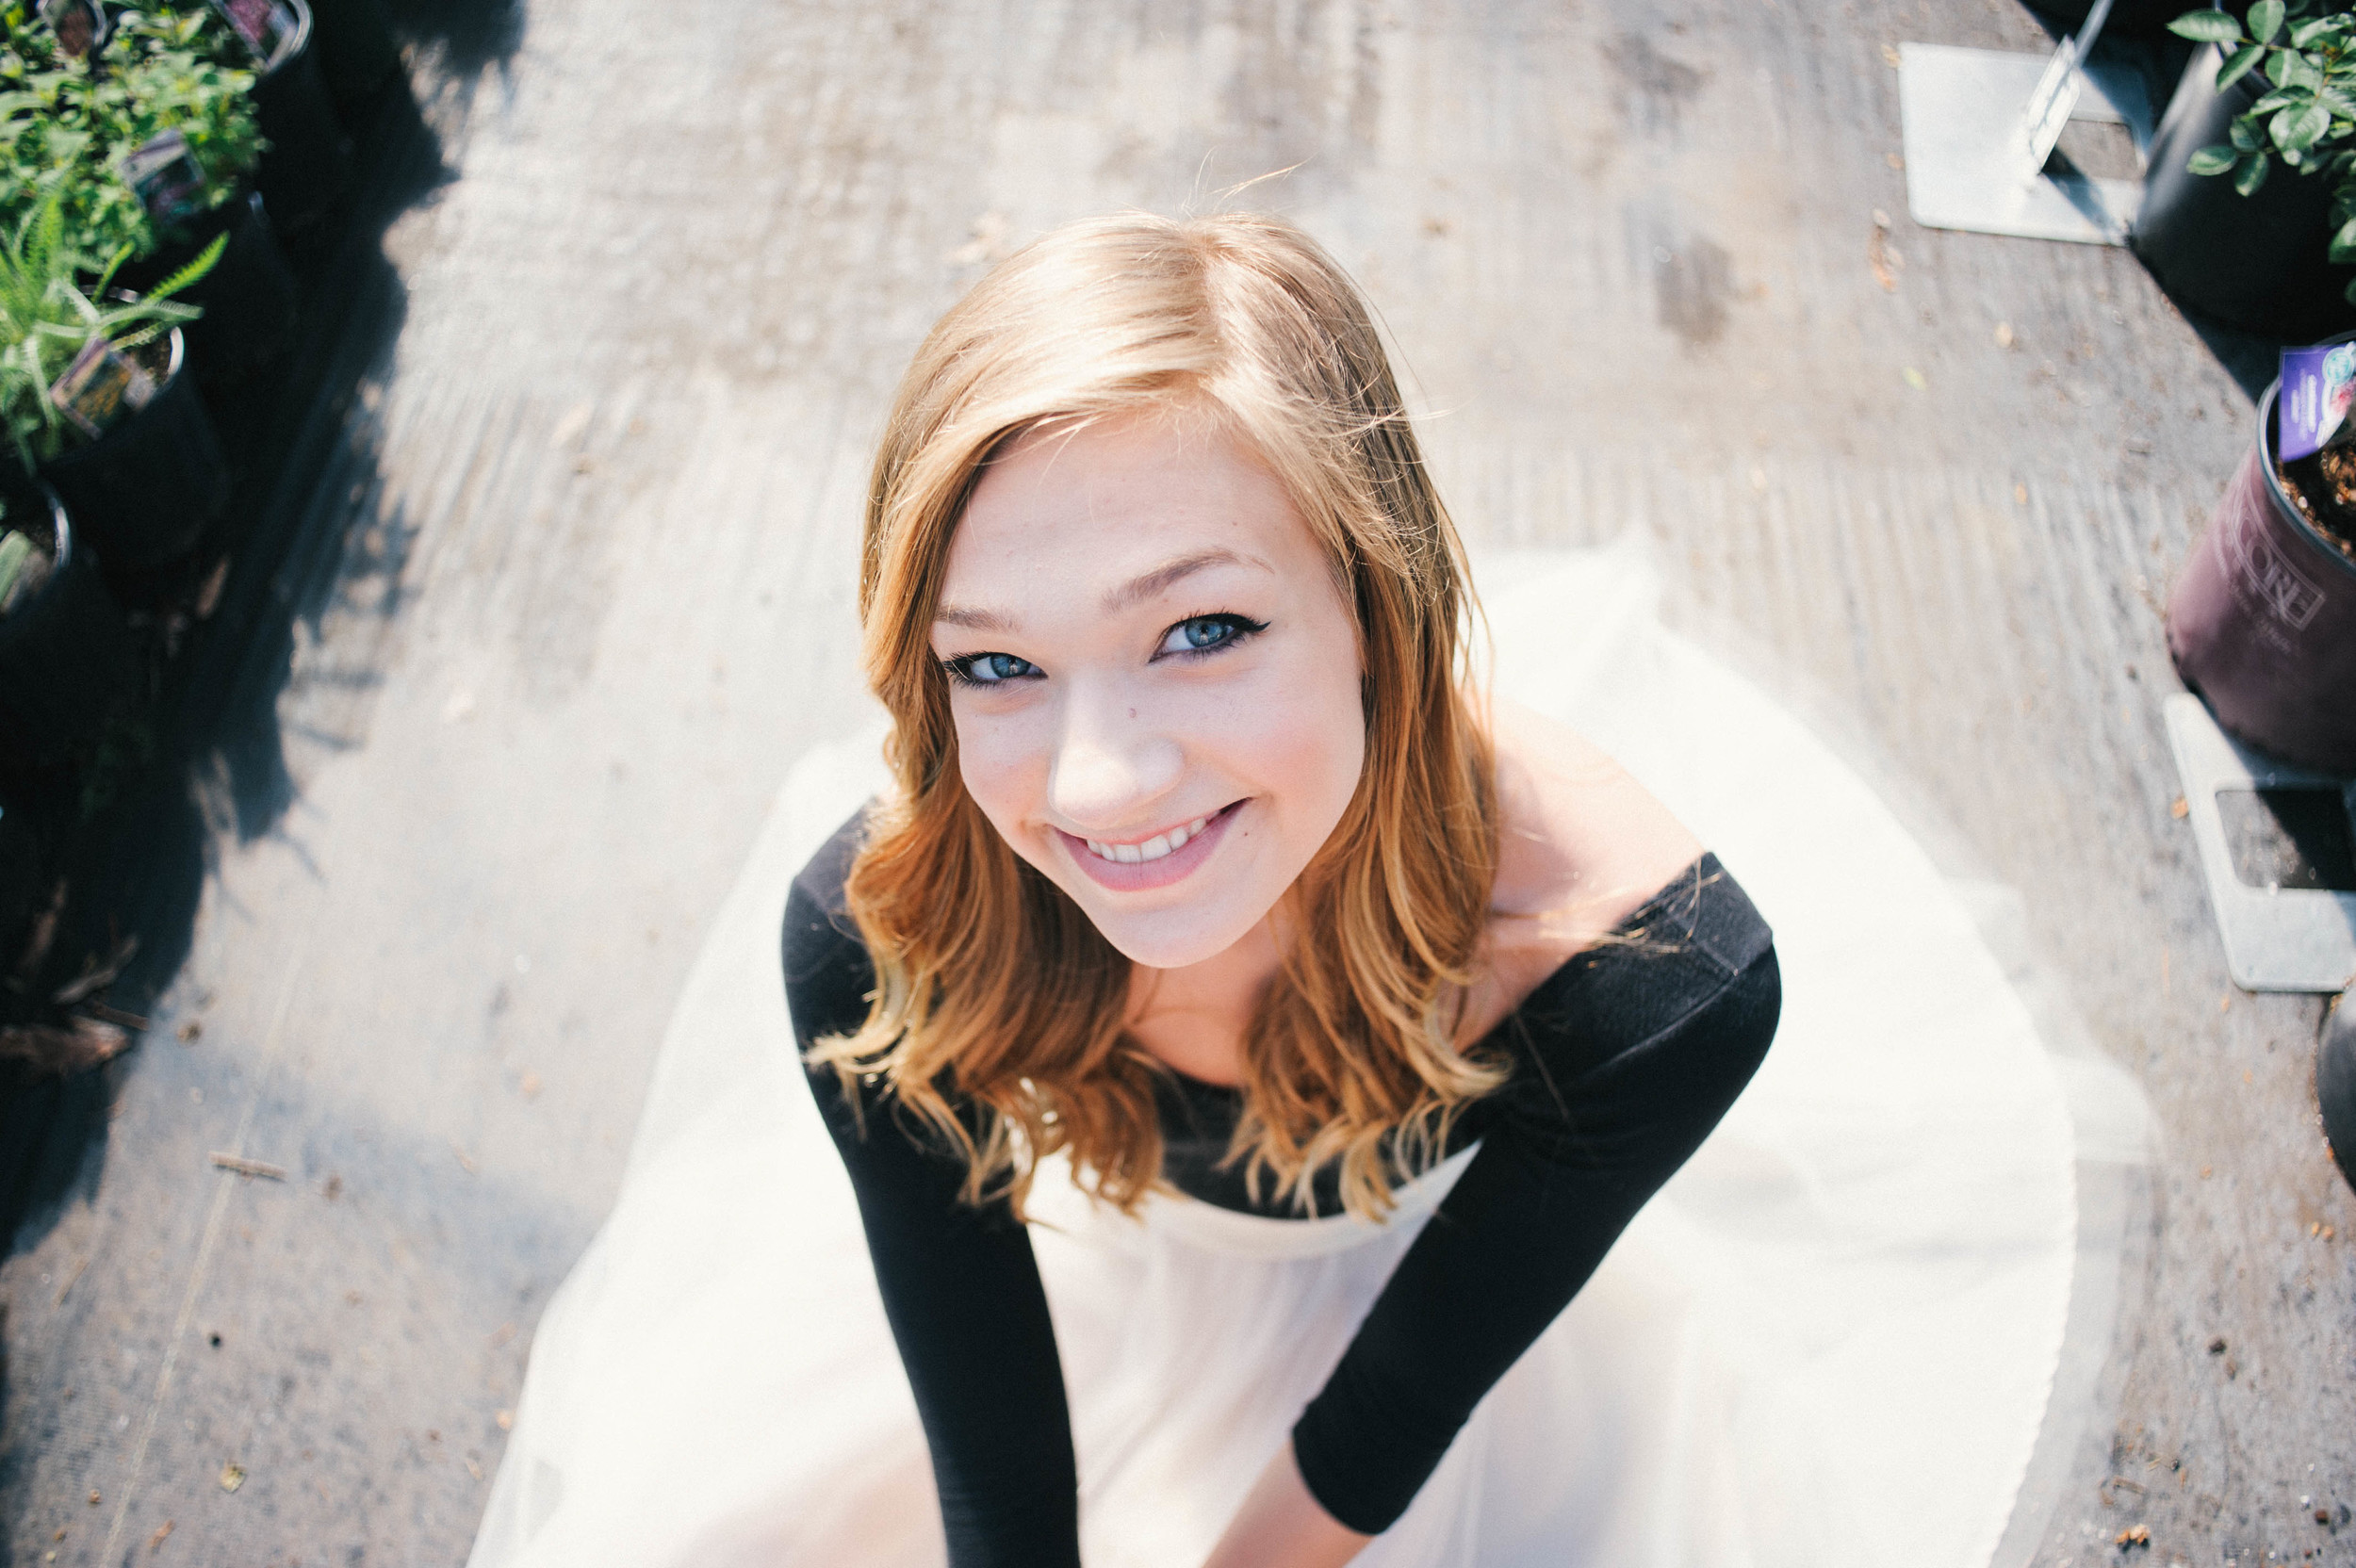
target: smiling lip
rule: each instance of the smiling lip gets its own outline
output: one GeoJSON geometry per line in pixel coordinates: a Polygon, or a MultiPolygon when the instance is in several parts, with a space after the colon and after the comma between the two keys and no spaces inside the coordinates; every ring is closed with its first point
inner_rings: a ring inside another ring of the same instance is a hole
{"type": "Polygon", "coordinates": [[[1245,801],[1237,801],[1205,817],[1186,823],[1142,841],[1122,844],[1090,840],[1055,829],[1072,859],[1090,878],[1115,891],[1147,890],[1170,885],[1186,877],[1213,852],[1225,828],[1245,801]]]}

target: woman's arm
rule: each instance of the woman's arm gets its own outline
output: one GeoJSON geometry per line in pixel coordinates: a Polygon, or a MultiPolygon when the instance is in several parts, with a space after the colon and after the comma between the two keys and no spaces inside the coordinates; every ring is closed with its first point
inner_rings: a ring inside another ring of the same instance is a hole
{"type": "Polygon", "coordinates": [[[1204,1568],[1339,1568],[1352,1560],[1373,1538],[1340,1524],[1315,1499],[1301,1477],[1289,1438],[1265,1469],[1204,1564],[1204,1568]]]}
{"type": "Polygon", "coordinates": [[[1741,890],[1706,857],[1677,897],[1654,905],[1643,945],[1606,947],[1578,960],[1531,997],[1513,1020],[1514,1077],[1497,1095],[1478,1153],[1396,1268],[1327,1383],[1294,1428],[1291,1459],[1308,1493],[1343,1527],[1374,1535],[1405,1511],[1481,1398],[1562,1312],[1638,1212],[1713,1129],[1762,1060],[1779,1014],[1780,982],[1770,934],[1741,890]]]}
{"type": "MultiPolygon", "coordinates": [[[[1078,1568],[1076,1475],[1063,1380],[1049,1313],[1027,1232],[1002,1202],[976,1208],[959,1200],[964,1167],[952,1152],[931,1148],[881,1089],[861,1086],[853,1096],[831,1068],[819,1068],[807,1078],[850,1176],[885,1308],[925,1431],[952,1568],[1078,1568]]],[[[827,907],[839,885],[854,823],[796,881],[788,906],[783,941],[788,999],[797,1039],[805,1052],[819,1037],[850,1032],[863,1022],[875,978],[864,949],[827,907]]]]}

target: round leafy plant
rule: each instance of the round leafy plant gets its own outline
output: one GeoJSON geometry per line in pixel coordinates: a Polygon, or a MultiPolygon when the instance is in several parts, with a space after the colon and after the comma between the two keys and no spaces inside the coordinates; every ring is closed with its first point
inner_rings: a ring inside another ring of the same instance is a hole
{"type": "Polygon", "coordinates": [[[177,235],[178,222],[149,210],[129,170],[137,155],[167,132],[177,134],[191,175],[178,221],[219,206],[245,187],[263,149],[251,95],[254,74],[239,65],[234,35],[209,6],[127,11],[118,14],[105,46],[83,58],[66,57],[26,0],[8,0],[0,8],[8,35],[0,56],[0,232],[12,233],[46,203],[59,202],[70,248],[102,265],[119,255],[142,258],[177,235]]]}

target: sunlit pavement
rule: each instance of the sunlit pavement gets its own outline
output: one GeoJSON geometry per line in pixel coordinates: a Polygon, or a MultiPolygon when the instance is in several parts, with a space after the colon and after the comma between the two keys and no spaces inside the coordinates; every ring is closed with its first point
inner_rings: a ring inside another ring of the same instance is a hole
{"type": "MultiPolygon", "coordinates": [[[[1844,733],[1959,871],[2020,890],[2019,949],[2151,1103],[2153,1146],[2099,1151],[2107,1278],[2073,1324],[2078,1415],[2048,1430],[2005,1552],[2010,1562],[2115,1560],[2118,1531],[2148,1527],[2151,1563],[2339,1560],[2356,1484],[2356,1205],[2320,1151],[2308,1086],[2319,999],[2239,994],[2225,977],[2161,728],[2165,589],[2250,437],[2249,342],[2204,344],[2124,252],[1917,230],[1906,219],[1894,47],[1905,40],[2035,49],[2048,41],[2012,0],[1939,7],[1768,0],[1686,4],[1084,6],[730,3],[681,9],[591,0],[503,12],[486,0],[461,44],[421,36],[411,74],[449,178],[333,276],[350,403],[319,410],[271,588],[293,630],[218,672],[277,692],[270,733],[230,743],[197,781],[209,857],[192,937],[64,1195],[37,1211],[5,1266],[7,1561],[453,1564],[472,1536],[538,1315],[614,1192],[655,1042],[700,934],[793,758],[862,722],[850,598],[864,469],[892,383],[929,321],[995,257],[1059,220],[1122,206],[1213,209],[1239,181],[1330,244],[1377,302],[1413,384],[1443,489],[1478,550],[1647,540],[1667,581],[1668,615],[1844,733]],[[217,1169],[216,1151],[283,1167],[283,1182],[217,1169]]],[[[1939,1486],[1939,1433],[1923,1431],[1922,1486],[1939,1486]]]]}

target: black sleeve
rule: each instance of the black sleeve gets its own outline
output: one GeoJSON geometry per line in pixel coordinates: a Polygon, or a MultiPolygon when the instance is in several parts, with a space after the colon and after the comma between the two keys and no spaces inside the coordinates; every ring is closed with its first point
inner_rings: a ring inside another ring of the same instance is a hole
{"type": "Polygon", "coordinates": [[[1769,930],[1740,890],[1708,856],[1654,905],[1639,940],[1583,954],[1539,988],[1510,1026],[1514,1074],[1488,1102],[1479,1152],[1393,1273],[1327,1383],[1294,1428],[1295,1454],[1309,1490],[1336,1520],[1366,1534],[1381,1533],[1403,1513],[1481,1398],[1560,1314],[1643,1205],[1691,1155],[1731,1105],[1762,1059],[1778,1020],[1781,983],[1769,930]]]}
{"type": "MultiPolygon", "coordinates": [[[[852,1179],[884,1305],[927,1438],[952,1568],[1078,1568],[1076,1475],[1064,1385],[1049,1311],[1027,1233],[1004,1202],[978,1208],[959,1201],[963,1164],[878,1088],[861,1088],[855,1106],[830,1066],[805,1074],[852,1179]]],[[[796,1038],[805,1053],[819,1037],[854,1031],[864,1021],[875,975],[868,956],[842,907],[840,889],[859,831],[855,817],[797,878],[788,904],[783,937],[785,982],[796,1038]]]]}

